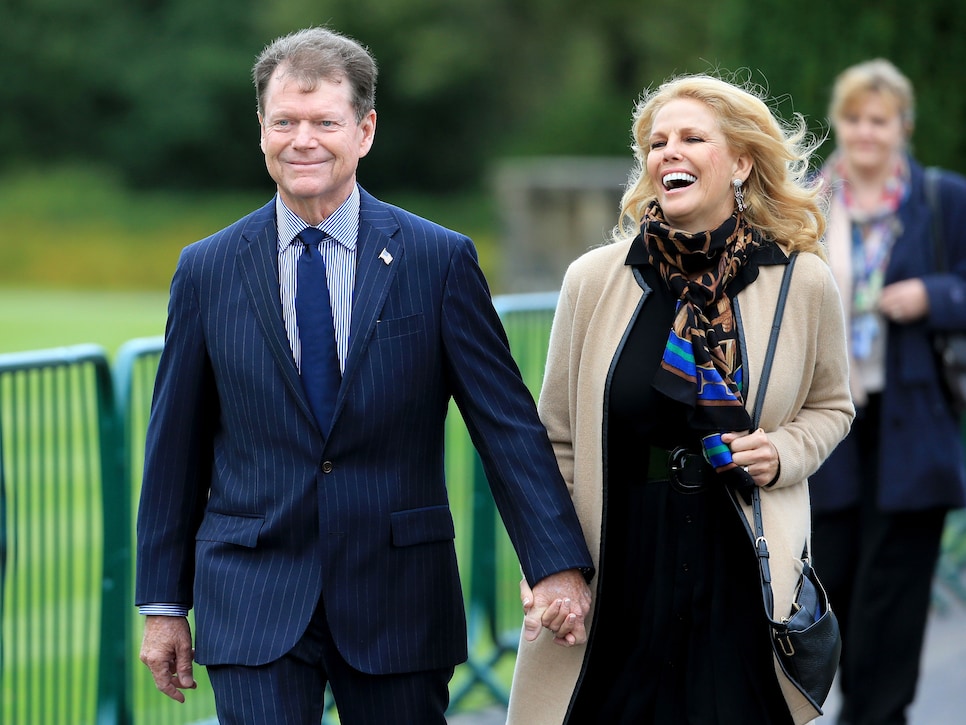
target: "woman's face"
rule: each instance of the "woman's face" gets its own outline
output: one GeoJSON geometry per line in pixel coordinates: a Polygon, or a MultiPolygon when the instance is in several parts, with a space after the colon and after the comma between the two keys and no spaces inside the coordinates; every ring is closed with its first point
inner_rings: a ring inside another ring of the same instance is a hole
{"type": "Polygon", "coordinates": [[[835,121],[834,128],[838,147],[844,155],[846,163],[852,170],[870,173],[885,172],[893,167],[897,156],[902,153],[906,142],[906,133],[897,101],[891,96],[882,92],[871,91],[863,95],[845,109],[835,121]]]}
{"type": "Polygon", "coordinates": [[[747,156],[735,154],[727,144],[712,109],[701,101],[689,98],[679,98],[668,102],[655,114],[648,143],[647,172],[657,193],[657,199],[669,224],[684,231],[695,233],[715,229],[733,213],[735,205],[733,178],[745,180],[750,172],[751,162],[747,156]]]}

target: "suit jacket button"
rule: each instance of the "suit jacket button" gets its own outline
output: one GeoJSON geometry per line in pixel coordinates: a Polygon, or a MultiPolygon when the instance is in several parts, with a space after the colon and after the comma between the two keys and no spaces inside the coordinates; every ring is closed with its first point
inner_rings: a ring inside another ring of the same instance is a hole
{"type": "Polygon", "coordinates": [[[321,468],[322,472],[326,474],[331,473],[334,467],[332,461],[326,461],[322,463],[321,468]]]}

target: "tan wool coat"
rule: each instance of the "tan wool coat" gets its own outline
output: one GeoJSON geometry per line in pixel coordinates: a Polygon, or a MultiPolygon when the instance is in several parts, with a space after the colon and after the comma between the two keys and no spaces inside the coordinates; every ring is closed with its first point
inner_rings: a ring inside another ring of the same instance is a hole
{"type": "MultiPolygon", "coordinates": [[[[827,264],[817,255],[802,253],[796,263],[760,422],[780,455],[780,477],[761,495],[765,533],[769,543],[776,617],[788,614],[800,571],[799,558],[811,528],[807,479],[849,431],[854,412],[850,396],[844,320],[837,289],[827,264]]],[[[609,376],[621,340],[637,314],[647,314],[646,292],[625,263],[630,243],[614,243],[591,250],[573,263],[565,276],[552,327],[545,378],[539,401],[540,415],[549,432],[561,470],[570,489],[595,565],[599,560],[602,528],[604,412],[609,376]]],[[[510,695],[508,725],[559,725],[565,721],[588,646],[562,647],[553,643],[551,634],[545,629],[534,643],[521,639],[510,695]]],[[[746,358],[749,394],[746,406],[752,409],[785,265],[761,266],[758,279],[736,295],[739,330],[746,358]]],[[[780,684],[796,724],[813,720],[818,714],[775,664],[780,684]]],[[[593,607],[586,623],[593,643],[593,607]]]]}

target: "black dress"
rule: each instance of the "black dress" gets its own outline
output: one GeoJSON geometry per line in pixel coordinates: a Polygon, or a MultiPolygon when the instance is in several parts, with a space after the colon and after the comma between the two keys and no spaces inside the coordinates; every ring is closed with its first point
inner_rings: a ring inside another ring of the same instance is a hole
{"type": "MultiPolygon", "coordinates": [[[[708,471],[708,485],[699,493],[679,493],[666,481],[648,480],[649,448],[686,446],[698,451],[697,437],[688,427],[684,407],[654,391],[650,383],[661,357],[674,314],[675,302],[655,270],[635,256],[633,247],[627,263],[636,261],[652,291],[619,353],[605,406],[604,535],[599,569],[600,585],[587,659],[567,724],[770,725],[793,722],[775,675],[755,556],[747,534],[723,485],[708,471]]],[[[729,295],[758,276],[755,259],[767,263],[768,254],[756,255],[729,295]]]]}

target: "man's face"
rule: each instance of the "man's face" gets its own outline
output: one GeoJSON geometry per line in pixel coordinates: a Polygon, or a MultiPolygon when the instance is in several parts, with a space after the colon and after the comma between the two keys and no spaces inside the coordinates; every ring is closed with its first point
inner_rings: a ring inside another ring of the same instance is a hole
{"type": "Polygon", "coordinates": [[[277,184],[280,195],[285,204],[309,224],[317,224],[332,213],[351,193],[359,160],[368,153],[373,141],[376,122],[376,111],[371,111],[358,123],[351,102],[351,90],[347,81],[320,80],[315,90],[306,92],[287,73],[283,63],[274,73],[267,86],[264,101],[264,116],[259,114],[261,133],[260,145],[265,157],[268,172],[277,184]]]}

